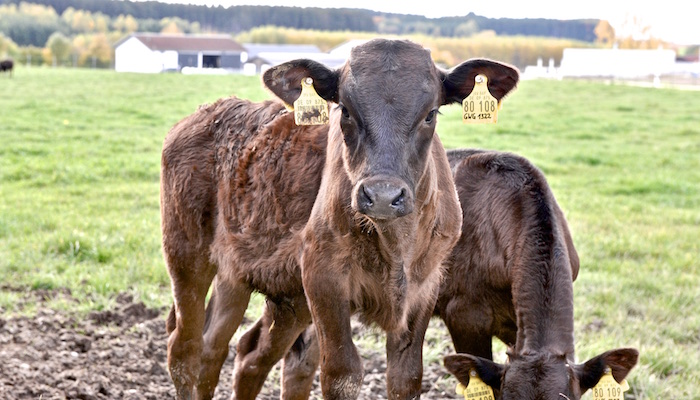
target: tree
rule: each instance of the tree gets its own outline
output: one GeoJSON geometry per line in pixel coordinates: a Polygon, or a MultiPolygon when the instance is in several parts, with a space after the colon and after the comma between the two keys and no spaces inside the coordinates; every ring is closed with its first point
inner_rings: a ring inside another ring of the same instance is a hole
{"type": "Polygon", "coordinates": [[[13,4],[9,5],[0,5],[0,32],[2,32],[20,46],[34,45],[35,46],[43,46],[53,32],[59,31],[65,33],[65,28],[60,19],[53,8],[22,2],[17,6],[13,4]]]}
{"type": "Polygon", "coordinates": [[[121,32],[127,33],[131,33],[137,31],[139,27],[138,21],[131,15],[120,14],[113,23],[113,28],[121,32]]]}
{"type": "Polygon", "coordinates": [[[453,36],[458,37],[468,37],[472,36],[479,31],[478,23],[472,19],[460,24],[455,28],[453,36]]]}
{"type": "Polygon", "coordinates": [[[623,22],[616,31],[617,34],[615,40],[620,48],[633,49],[656,49],[663,43],[651,34],[651,26],[645,22],[642,18],[633,14],[627,14],[623,22]]]}
{"type": "Polygon", "coordinates": [[[94,57],[100,62],[100,66],[104,67],[109,66],[113,58],[113,54],[112,47],[107,39],[106,35],[100,33],[94,36],[90,44],[89,48],[89,52],[90,56],[94,57]]]}
{"type": "Polygon", "coordinates": [[[18,48],[14,41],[10,38],[5,36],[1,31],[0,33],[0,58],[6,58],[12,55],[17,54],[18,48]]]}
{"type": "Polygon", "coordinates": [[[168,34],[179,34],[183,33],[179,28],[176,22],[174,21],[169,21],[162,25],[161,33],[168,34]]]}
{"type": "Polygon", "coordinates": [[[596,37],[596,43],[602,44],[611,47],[615,40],[615,30],[610,23],[606,20],[600,20],[596,26],[594,30],[596,37]]]}
{"type": "Polygon", "coordinates": [[[53,57],[56,62],[61,63],[67,60],[67,59],[70,54],[72,46],[71,45],[71,41],[66,36],[59,32],[54,32],[49,38],[45,46],[49,53],[49,58],[53,57]]]}

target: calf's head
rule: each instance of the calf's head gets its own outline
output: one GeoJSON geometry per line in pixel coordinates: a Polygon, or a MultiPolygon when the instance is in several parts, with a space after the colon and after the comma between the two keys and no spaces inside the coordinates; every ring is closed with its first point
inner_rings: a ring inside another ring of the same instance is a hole
{"type": "Polygon", "coordinates": [[[636,364],[638,359],[638,351],[629,347],[605,352],[581,364],[570,363],[564,356],[555,356],[548,354],[536,354],[511,356],[508,364],[502,365],[487,359],[465,354],[458,354],[445,357],[445,366],[463,385],[468,386],[471,371],[475,371],[484,382],[493,388],[499,400],[579,400],[582,394],[596,386],[609,367],[616,382],[622,381],[636,364]]]}
{"type": "Polygon", "coordinates": [[[351,205],[354,210],[374,220],[391,220],[411,213],[414,209],[417,185],[425,171],[435,131],[438,108],[442,105],[462,101],[473,89],[476,75],[483,74],[488,77],[488,87],[492,95],[499,100],[516,86],[519,73],[512,67],[492,61],[481,59],[468,60],[448,72],[435,66],[428,50],[408,41],[375,39],[353,49],[346,65],[334,70],[308,59],[291,61],[269,69],[263,76],[264,84],[289,106],[300,96],[302,79],[310,77],[317,92],[323,99],[336,104],[331,111],[330,138],[335,137],[333,130],[337,130],[343,142],[342,158],[345,171],[352,186],[351,205]]]}

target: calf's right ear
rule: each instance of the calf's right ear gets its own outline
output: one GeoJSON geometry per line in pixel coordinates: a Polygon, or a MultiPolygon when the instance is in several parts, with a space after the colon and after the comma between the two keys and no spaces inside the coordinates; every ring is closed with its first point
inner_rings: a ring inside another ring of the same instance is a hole
{"type": "Polygon", "coordinates": [[[265,72],[263,76],[263,81],[266,87],[271,90],[274,94],[288,105],[291,106],[301,93],[301,81],[308,77],[312,78],[314,88],[319,95],[327,101],[338,102],[338,90],[339,74],[337,70],[330,69],[324,65],[315,61],[307,59],[299,59],[291,61],[272,67],[265,72]]]}
{"type": "Polygon", "coordinates": [[[515,88],[519,80],[519,75],[518,71],[515,67],[499,62],[486,59],[471,59],[464,62],[447,72],[442,71],[442,75],[444,93],[443,104],[460,103],[471,93],[475,85],[475,79],[477,75],[482,75],[486,76],[488,89],[492,96],[499,101],[515,88]]]}
{"type": "Polygon", "coordinates": [[[582,393],[596,386],[605,372],[606,368],[610,368],[613,378],[619,383],[627,376],[630,371],[638,362],[639,352],[633,348],[622,348],[605,352],[581,364],[575,366],[575,372],[579,380],[580,387],[582,393]]]}
{"type": "Polygon", "coordinates": [[[500,390],[501,382],[505,369],[503,365],[494,362],[490,360],[479,357],[466,354],[447,355],[444,359],[444,363],[447,370],[455,376],[460,383],[466,387],[469,385],[470,375],[471,370],[475,370],[481,380],[494,389],[500,390]]]}

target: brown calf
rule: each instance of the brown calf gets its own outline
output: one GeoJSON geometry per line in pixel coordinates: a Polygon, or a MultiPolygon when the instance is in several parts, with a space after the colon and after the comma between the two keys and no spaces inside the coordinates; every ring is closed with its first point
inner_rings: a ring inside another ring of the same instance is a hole
{"type": "MultiPolygon", "coordinates": [[[[232,336],[241,321],[253,290],[267,295],[263,317],[238,341],[233,395],[238,399],[252,399],[259,391],[268,372],[289,349],[304,349],[305,335],[300,336],[314,316],[320,345],[322,389],[327,399],[357,398],[363,370],[350,335],[350,314],[358,313],[365,322],[377,324],[387,332],[389,398],[419,398],[422,369],[421,355],[423,336],[435,303],[441,276],[441,263],[460,234],[460,211],[447,158],[435,131],[436,110],[442,105],[461,100],[471,92],[476,74],[487,75],[490,92],[499,100],[514,87],[519,76],[513,68],[487,60],[469,60],[448,72],[436,68],[427,51],[411,42],[376,40],[355,48],[347,64],[335,71],[309,60],[291,61],[266,72],[264,84],[289,105],[299,96],[302,78],[312,77],[316,91],[326,100],[338,104],[332,108],[330,126],[297,127],[282,105],[274,102],[255,104],[232,98],[204,107],[177,124],[166,137],[162,154],[161,205],[164,254],[172,282],[174,302],[168,322],[168,365],[179,398],[211,398],[232,336]],[[214,280],[213,293],[205,312],[205,295],[214,280]]],[[[286,358],[283,379],[298,366],[298,359],[286,358]]],[[[283,391],[284,398],[306,398],[307,387],[295,392],[283,391]]],[[[315,365],[304,371],[312,376],[315,365]]]]}
{"type": "MultiPolygon", "coordinates": [[[[621,380],[635,364],[638,353],[633,349],[621,349],[608,352],[580,366],[573,365],[573,303],[571,283],[578,273],[579,262],[564,215],[555,200],[543,175],[527,160],[514,154],[480,150],[466,149],[447,151],[463,213],[462,235],[445,263],[447,267],[435,311],[444,321],[451,334],[455,348],[461,354],[447,357],[446,366],[467,386],[470,370],[475,368],[492,385],[497,396],[503,395],[503,399],[566,399],[578,399],[581,393],[597,383],[606,366],[611,368],[615,377],[621,380]],[[493,335],[515,348],[511,355],[507,380],[502,380],[505,368],[492,363],[492,339],[493,335]],[[525,350],[516,344],[521,333],[533,338],[527,343],[540,351],[525,350]],[[521,319],[535,326],[533,330],[518,331],[516,304],[521,319]]],[[[287,376],[306,377],[316,355],[312,336],[306,336],[288,353],[287,360],[298,360],[287,368],[287,376]],[[295,368],[301,372],[292,375],[295,368]]],[[[298,386],[301,380],[283,382],[286,389],[298,386]]]]}
{"type": "Polygon", "coordinates": [[[446,263],[448,267],[436,310],[448,326],[456,351],[461,354],[446,357],[445,366],[465,385],[469,384],[469,371],[475,369],[483,381],[493,387],[498,399],[545,400],[579,399],[582,393],[596,385],[607,366],[620,382],[636,363],[638,352],[633,349],[620,349],[607,352],[583,364],[575,365],[573,326],[573,282],[578,274],[579,262],[564,216],[554,198],[542,173],[525,159],[508,153],[473,151],[457,151],[448,153],[464,216],[461,236],[446,263]],[[509,353],[509,363],[504,366],[492,362],[491,340],[494,335],[513,348],[509,353]]]}
{"type": "Polygon", "coordinates": [[[254,398],[262,385],[266,373],[287,350],[286,336],[297,337],[311,320],[304,296],[297,256],[302,246],[299,233],[306,223],[319,185],[324,159],[327,131],[326,127],[297,127],[291,114],[278,102],[251,103],[233,97],[202,108],[176,125],[165,139],[162,156],[161,199],[163,251],[171,278],[174,302],[167,325],[170,335],[168,345],[168,365],[179,399],[212,398],[220,369],[227,355],[229,341],[241,322],[252,291],[260,291],[268,296],[264,317],[239,340],[234,388],[238,399],[254,398]],[[205,297],[213,279],[212,297],[204,313],[205,297]],[[256,352],[256,343],[265,343],[269,346],[256,352]]]}

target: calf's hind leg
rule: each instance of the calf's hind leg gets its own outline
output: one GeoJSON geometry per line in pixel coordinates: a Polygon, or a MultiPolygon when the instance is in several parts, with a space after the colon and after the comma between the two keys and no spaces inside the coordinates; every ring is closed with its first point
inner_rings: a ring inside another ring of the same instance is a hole
{"type": "Polygon", "coordinates": [[[303,333],[299,336],[285,356],[282,370],[281,385],[282,387],[281,398],[285,400],[306,400],[309,396],[315,375],[319,365],[320,356],[320,352],[314,325],[309,325],[303,333]]]}
{"type": "Polygon", "coordinates": [[[174,302],[167,326],[170,332],[168,342],[168,366],[171,378],[175,386],[178,399],[190,400],[194,398],[194,389],[199,375],[203,345],[203,331],[205,320],[205,311],[204,306],[207,292],[216,272],[216,268],[203,257],[173,257],[165,245],[165,256],[172,282],[174,302]]]}
{"type": "Polygon", "coordinates": [[[250,299],[251,291],[245,284],[232,284],[217,277],[214,283],[211,297],[207,306],[203,341],[204,339],[199,378],[197,385],[197,399],[212,399],[220,377],[220,372],[228,354],[231,338],[241,323],[250,299]]]}
{"type": "Polygon", "coordinates": [[[297,297],[276,302],[267,298],[262,317],[238,340],[234,372],[234,382],[232,399],[241,400],[253,400],[260,391],[269,372],[274,366],[289,350],[292,345],[299,336],[311,323],[311,317],[307,306],[305,297],[302,295],[297,297]]]}

